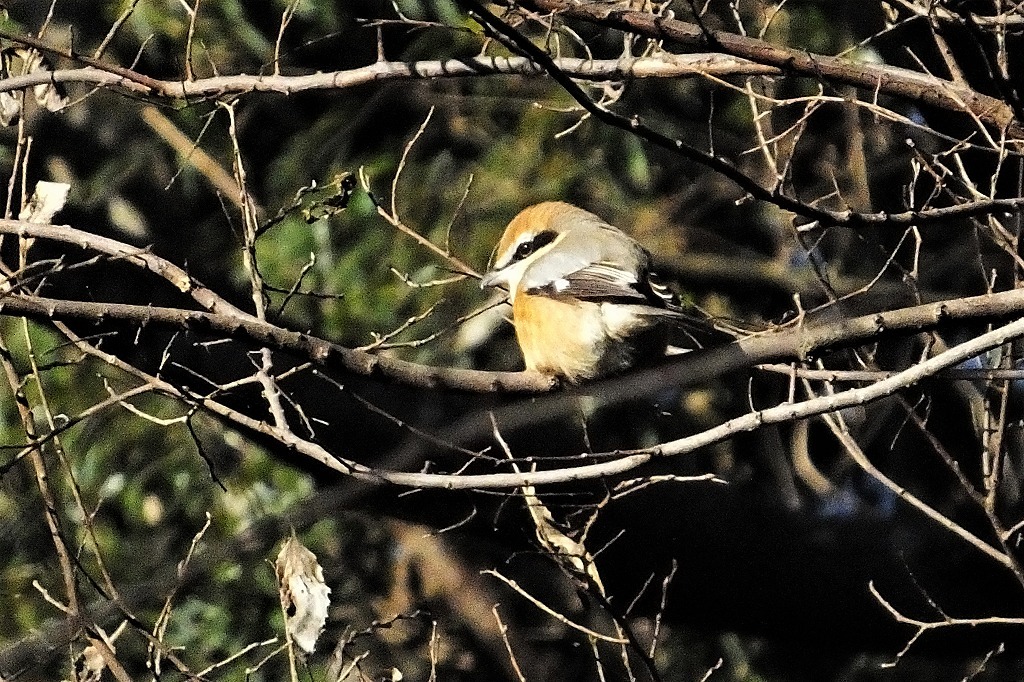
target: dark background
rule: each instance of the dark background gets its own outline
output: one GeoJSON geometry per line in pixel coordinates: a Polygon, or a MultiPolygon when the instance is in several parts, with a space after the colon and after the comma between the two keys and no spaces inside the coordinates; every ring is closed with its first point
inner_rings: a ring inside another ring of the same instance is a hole
{"type": "MultiPolygon", "coordinates": [[[[433,647],[440,679],[514,679],[489,609],[499,601],[527,679],[598,679],[588,640],[541,614],[480,569],[495,567],[570,617],[609,633],[608,611],[622,613],[645,643],[658,614],[662,629],[656,662],[663,679],[698,680],[721,659],[711,679],[774,680],[1017,679],[1023,673],[1020,627],[959,627],[926,634],[897,660],[915,628],[897,623],[870,592],[870,584],[903,615],[927,621],[1023,615],[1024,588],[1012,573],[907,505],[851,461],[821,422],[769,427],[642,470],[641,475],[713,473],[725,482],[667,482],[609,501],[614,480],[541,489],[541,498],[574,534],[600,508],[586,541],[610,594],[610,607],[579,590],[539,548],[519,494],[401,490],[358,484],[324,471],[279,446],[198,416],[194,436],[182,425],[159,427],[125,412],[107,411],[66,434],[64,446],[95,522],[105,561],[145,624],[152,621],[206,512],[214,521],[179,588],[168,638],[195,671],[282,630],[270,561],[283,534],[294,527],[317,554],[333,590],[331,622],[310,665],[310,679],[325,679],[326,657],[338,639],[364,629],[345,649],[350,656],[368,650],[363,679],[382,679],[395,666],[410,679],[427,679],[433,647]],[[799,453],[806,452],[828,484],[815,487],[805,475],[799,453]],[[662,582],[677,567],[662,608],[662,582]],[[408,615],[386,628],[374,622],[408,615]]],[[[478,78],[392,81],[296,96],[253,92],[237,98],[238,138],[252,193],[266,219],[290,204],[299,188],[363,168],[385,206],[403,148],[434,108],[396,187],[403,222],[440,244],[449,226],[453,254],[481,270],[505,222],[530,203],[558,198],[588,208],[637,237],[687,299],[722,318],[766,326],[810,308],[859,292],[820,311],[821,320],[982,293],[995,272],[996,290],[1014,288],[1020,269],[1013,259],[1019,216],[1001,217],[1009,239],[983,218],[931,224],[914,234],[890,225],[796,235],[792,215],[763,202],[745,201],[736,186],[707,168],[590,119],[565,136],[581,115],[548,77],[489,76],[478,78]]],[[[58,113],[30,110],[23,130],[33,138],[27,178],[70,182],[71,198],[59,221],[154,250],[248,311],[252,304],[241,262],[239,217],[230,200],[143,121],[142,110],[153,106],[231,174],[227,115],[212,101],[151,102],[73,85],[73,105],[58,113]]],[[[436,312],[398,339],[423,338],[487,300],[472,279],[432,289],[408,287],[390,268],[420,283],[449,275],[446,265],[380,219],[361,188],[343,211],[309,225],[294,211],[259,240],[259,267],[269,284],[288,290],[313,252],[318,257],[302,288],[336,297],[296,296],[273,321],[351,346],[366,344],[437,303],[436,312]]],[[[752,89],[777,99],[764,123],[777,133],[801,126],[784,185],[790,195],[837,209],[900,211],[921,158],[953,166],[954,139],[986,145],[969,117],[882,97],[878,104],[928,129],[883,119],[850,102],[873,94],[826,83],[821,94],[847,101],[825,103],[808,116],[803,103],[820,88],[811,77],[752,79],[752,89]]],[[[996,545],[992,526],[935,452],[937,440],[977,486],[985,441],[977,410],[994,407],[1004,383],[935,381],[842,414],[875,466],[946,516],[996,545]],[[924,418],[930,440],[907,413],[924,418]]],[[[339,375],[345,389],[302,372],[284,385],[328,449],[371,466],[456,469],[465,456],[439,449],[366,407],[365,400],[416,428],[450,439],[459,421],[529,399],[419,390],[339,375]]],[[[753,369],[645,400],[603,406],[581,399],[578,410],[502,432],[516,457],[557,458],[661,443],[787,399],[789,379],[753,369]]],[[[68,674],[70,655],[55,613],[30,584],[61,584],[29,469],[15,465],[0,477],[0,614],[0,674],[40,680],[68,674]]],[[[773,179],[757,147],[743,76],[717,82],[697,77],[629,81],[614,109],[725,158],[766,185],[773,179]]],[[[926,20],[913,20],[889,32],[878,3],[790,2],[764,32],[768,42],[834,55],[872,37],[853,57],[949,76],[926,20]]],[[[398,18],[390,2],[300,3],[281,41],[283,75],[358,68],[377,59],[377,31],[366,20],[398,18]]],[[[146,327],[77,325],[79,333],[110,333],[102,347],[151,372],[169,355],[162,377],[195,388],[233,380],[253,370],[246,347],[146,327]]],[[[192,55],[195,76],[270,73],[283,2],[201,2],[192,55]]],[[[102,59],[160,79],[183,77],[188,20],[180,4],[142,2],[121,28],[102,59]]],[[[397,5],[413,23],[379,28],[386,59],[412,61],[478,55],[484,35],[453,3],[406,1],[397,5]]],[[[509,326],[492,314],[396,355],[430,364],[508,370],[522,367],[509,326]]],[[[103,263],[47,279],[45,296],[189,307],[182,294],[125,264],[103,263]]],[[[951,345],[983,330],[977,324],[830,353],[822,359],[831,367],[898,369],[913,364],[936,339],[951,345]]],[[[126,4],[57,2],[44,41],[91,54],[126,4]]],[[[48,373],[47,395],[68,415],[106,397],[99,373],[124,386],[117,372],[84,362],[48,373]]],[[[1007,528],[1020,520],[1021,424],[1019,386],[1011,382],[1002,429],[1007,472],[995,508],[1007,528]]],[[[1001,94],[980,56],[995,45],[987,30],[947,21],[943,35],[970,86],[992,96],[1001,94]]],[[[966,148],[962,167],[984,192],[997,169],[999,196],[1020,196],[1021,157],[966,148]]],[[[564,54],[618,58],[623,36],[589,24],[558,34],[564,54]]],[[[6,32],[37,33],[49,3],[11,1],[6,32]]],[[[956,178],[924,175],[914,204],[936,186],[939,206],[965,190],[956,178]]],[[[130,672],[144,675],[145,638],[128,634],[117,651],[130,672]]],[[[256,388],[221,396],[231,406],[265,419],[256,388]]],[[[735,33],[736,20],[726,3],[710,2],[703,22],[735,33]]],[[[744,25],[759,30],[774,5],[754,1],[739,8],[744,25]]],[[[10,395],[4,398],[6,444],[24,442],[10,395]]],[[[2,168],[13,169],[17,126],[0,131],[2,168]]],[[[625,679],[616,647],[600,645],[608,679],[625,679]]],[[[262,656],[254,652],[210,676],[237,679],[262,656]]],[[[183,414],[184,407],[153,396],[142,407],[166,418],[183,414]]],[[[98,621],[110,632],[119,620],[86,585],[98,621]]],[[[32,325],[37,343],[63,358],[58,336],[32,325]]],[[[279,656],[250,679],[283,679],[286,661],[279,656]]],[[[4,319],[5,343],[22,352],[20,321],[4,319]]],[[[1007,35],[1010,73],[1019,73],[1020,36],[1007,35]]],[[[86,256],[39,243],[34,257],[86,256]]],[[[64,512],[75,545],[82,531],[70,502],[64,512]]],[[[486,432],[458,445],[497,450],[486,432]]],[[[991,3],[964,3],[981,15],[994,13],[991,3]]],[[[678,18],[692,18],[688,3],[672,3],[678,18]]],[[[95,570],[95,559],[84,551],[82,571],[95,570]]],[[[55,477],[68,500],[70,478],[55,477]]]]}

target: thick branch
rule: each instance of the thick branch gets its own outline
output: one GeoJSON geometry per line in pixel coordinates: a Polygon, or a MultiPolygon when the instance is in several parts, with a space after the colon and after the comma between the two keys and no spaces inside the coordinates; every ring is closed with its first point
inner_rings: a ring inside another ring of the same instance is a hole
{"type": "Polygon", "coordinates": [[[757,39],[721,31],[705,31],[698,25],[663,17],[647,12],[624,10],[615,5],[600,3],[575,3],[564,0],[521,0],[519,4],[539,12],[557,12],[563,17],[576,19],[695,49],[721,49],[730,55],[778,68],[787,73],[804,76],[839,84],[852,85],[882,94],[889,95],[953,111],[967,111],[994,128],[1008,131],[1011,137],[1024,138],[1024,122],[1015,120],[1011,106],[1000,100],[932,76],[892,66],[849,61],[838,58],[774,45],[757,39]]]}
{"type": "MultiPolygon", "coordinates": [[[[161,307],[54,299],[10,293],[0,301],[0,315],[19,315],[41,320],[90,320],[96,322],[111,320],[219,335],[248,341],[296,355],[326,367],[364,376],[377,377],[420,388],[442,388],[474,392],[545,393],[557,385],[550,379],[534,372],[495,372],[429,366],[350,349],[311,335],[287,330],[251,317],[161,307]]],[[[783,359],[803,359],[814,353],[882,338],[888,334],[928,329],[953,320],[997,319],[1021,314],[1024,309],[1024,288],[995,294],[944,301],[823,324],[795,324],[743,339],[724,347],[678,356],[656,367],[582,388],[589,393],[602,393],[611,398],[622,395],[647,395],[666,385],[689,385],[756,364],[783,359]]]]}
{"type": "Polygon", "coordinates": [[[476,20],[494,36],[513,49],[519,50],[544,67],[547,72],[584,109],[596,119],[611,126],[630,132],[646,142],[681,155],[705,166],[729,179],[754,199],[774,204],[780,208],[811,219],[813,223],[802,229],[812,229],[833,225],[858,226],[877,224],[912,225],[964,215],[978,215],[1002,212],[1019,212],[1024,205],[1024,198],[1017,198],[971,202],[937,210],[912,210],[899,213],[878,212],[862,213],[849,210],[837,211],[802,201],[783,192],[781,184],[769,190],[728,160],[688,144],[682,139],[669,136],[644,123],[638,116],[627,117],[595,101],[567,74],[558,69],[551,56],[515,28],[486,9],[476,0],[461,0],[462,4],[468,7],[476,20]]]}
{"type": "Polygon", "coordinates": [[[406,385],[423,388],[444,388],[477,392],[510,392],[535,393],[550,390],[554,385],[554,380],[534,372],[493,372],[428,366],[350,349],[310,335],[284,329],[254,318],[162,307],[63,300],[8,294],[0,303],[0,315],[17,315],[42,320],[61,320],[122,321],[144,326],[153,325],[244,340],[296,355],[326,367],[363,376],[384,378],[406,385]]]}
{"type": "MultiPolygon", "coordinates": [[[[682,54],[661,53],[651,57],[610,60],[563,58],[554,60],[559,70],[577,79],[598,81],[637,78],[675,78],[705,74],[723,76],[795,74],[862,87],[875,93],[911,100],[958,112],[966,110],[996,129],[1008,129],[1012,137],[1024,137],[1024,131],[1006,103],[937,77],[889,65],[858,62],[776,46],[751,38],[723,32],[711,33],[727,53],[682,54]]],[[[0,92],[20,90],[50,83],[77,83],[118,89],[129,94],[175,100],[217,97],[254,92],[290,94],[313,90],[337,90],[385,80],[426,79],[496,75],[543,75],[545,70],[527,57],[482,57],[411,62],[379,62],[351,70],[292,76],[278,75],[230,75],[184,81],[156,79],[122,67],[97,63],[85,68],[41,71],[0,80],[0,92]]],[[[698,26],[641,12],[626,12],[595,4],[574,6],[560,0],[532,0],[522,4],[689,47],[706,50],[711,48],[698,26]]],[[[32,42],[39,49],[55,52],[70,59],[82,58],[32,42]]]]}
{"type": "MultiPolygon", "coordinates": [[[[157,378],[150,379],[156,388],[198,404],[214,413],[248,429],[264,434],[336,471],[366,480],[385,482],[412,487],[428,487],[453,489],[500,488],[570,482],[618,474],[637,468],[657,456],[679,456],[731,437],[738,433],[755,430],[766,424],[789,422],[866,403],[892,394],[939,372],[1024,335],[1024,320],[1018,320],[949,349],[937,356],[872,385],[797,403],[787,403],[741,416],[700,433],[647,449],[594,455],[595,459],[612,456],[610,460],[579,466],[542,471],[498,473],[473,475],[418,473],[376,470],[348,459],[340,459],[317,444],[297,437],[294,433],[254,419],[209,399],[185,395],[178,389],[157,378]]],[[[1004,565],[1012,564],[1011,559],[993,549],[988,555],[1004,565]]],[[[17,301],[22,297],[12,297],[7,301],[17,301]]]]}
{"type": "MultiPolygon", "coordinates": [[[[226,75],[187,81],[129,78],[122,73],[92,68],[64,69],[51,72],[39,71],[0,80],[0,92],[14,91],[51,83],[76,83],[118,89],[129,94],[178,100],[207,98],[256,92],[271,92],[285,94],[322,90],[339,90],[386,80],[429,80],[443,78],[500,75],[543,76],[546,72],[533,61],[523,57],[481,57],[407,62],[379,62],[350,70],[302,75],[226,75]]],[[[678,55],[664,53],[651,57],[607,60],[564,58],[555,60],[561,70],[579,79],[601,81],[637,78],[674,78],[700,76],[777,75],[783,73],[778,68],[720,54],[696,54],[678,55]]]]}
{"type": "Polygon", "coordinates": [[[154,273],[166,280],[182,292],[188,294],[204,308],[214,313],[247,317],[252,317],[200,283],[180,267],[152,253],[146,248],[135,247],[116,240],[62,225],[42,225],[21,220],[0,219],[0,235],[9,234],[24,238],[39,238],[76,246],[84,250],[102,254],[122,260],[154,273]]]}

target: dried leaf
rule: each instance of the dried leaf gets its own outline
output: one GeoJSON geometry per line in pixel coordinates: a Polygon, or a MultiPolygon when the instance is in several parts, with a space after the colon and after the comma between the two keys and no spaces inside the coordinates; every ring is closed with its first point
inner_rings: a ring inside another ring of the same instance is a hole
{"type": "Polygon", "coordinates": [[[555,523],[552,514],[536,495],[534,486],[522,486],[521,489],[528,509],[535,526],[537,538],[544,548],[571,570],[581,575],[586,575],[600,594],[604,594],[604,588],[592,556],[583,544],[566,535],[555,523]]]}
{"type": "Polygon", "coordinates": [[[57,182],[41,181],[36,184],[35,189],[31,197],[19,214],[19,219],[25,221],[37,224],[50,224],[55,214],[64,207],[70,188],[70,184],[57,182]]]}
{"type": "MultiPolygon", "coordinates": [[[[52,72],[53,68],[48,59],[37,51],[24,48],[8,48],[0,52],[0,75],[4,78],[41,72],[52,72]]],[[[33,86],[33,95],[38,104],[50,111],[57,111],[67,106],[68,100],[61,85],[53,81],[33,86]]],[[[23,96],[19,93],[0,93],[0,124],[10,125],[17,121],[23,111],[23,96]]]]}
{"type": "MultiPolygon", "coordinates": [[[[33,90],[37,103],[52,112],[59,110],[68,105],[68,100],[63,91],[56,82],[34,86],[33,90]]],[[[25,63],[24,70],[27,74],[41,71],[52,72],[53,68],[49,60],[40,53],[34,50],[23,50],[22,58],[25,63]]]]}
{"type": "Polygon", "coordinates": [[[21,113],[22,108],[21,101],[19,94],[13,94],[10,92],[2,92],[0,95],[0,123],[5,126],[9,126],[17,120],[21,113]]]}
{"type": "Polygon", "coordinates": [[[293,533],[284,543],[278,555],[275,565],[279,586],[281,602],[286,618],[286,627],[291,638],[299,648],[308,654],[314,651],[316,642],[324,626],[328,613],[330,588],[325,584],[322,568],[318,563],[315,554],[305,547],[293,533]]]}
{"type": "Polygon", "coordinates": [[[80,655],[75,659],[72,670],[73,682],[98,682],[102,679],[102,674],[106,666],[102,655],[95,645],[90,644],[84,648],[80,655]]]}

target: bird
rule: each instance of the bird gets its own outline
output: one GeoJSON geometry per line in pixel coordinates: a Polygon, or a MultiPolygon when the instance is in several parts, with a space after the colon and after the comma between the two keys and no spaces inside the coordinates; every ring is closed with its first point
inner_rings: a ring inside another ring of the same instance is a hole
{"type": "Polygon", "coordinates": [[[593,213],[565,202],[549,201],[527,207],[511,220],[493,251],[490,268],[482,278],[481,287],[504,287],[512,307],[512,323],[527,368],[575,384],[619,374],[638,366],[649,365],[666,355],[671,326],[688,324],[693,319],[672,302],[671,292],[658,282],[651,268],[652,256],[640,243],[593,213]]]}

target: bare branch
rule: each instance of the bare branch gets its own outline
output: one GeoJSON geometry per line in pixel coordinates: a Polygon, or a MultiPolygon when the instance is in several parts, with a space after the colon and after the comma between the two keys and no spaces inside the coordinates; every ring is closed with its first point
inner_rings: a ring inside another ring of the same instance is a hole
{"type": "Polygon", "coordinates": [[[481,574],[493,576],[503,582],[538,608],[565,625],[594,639],[616,644],[630,644],[629,640],[623,637],[614,637],[597,632],[577,623],[545,604],[540,600],[527,592],[513,580],[493,570],[483,570],[481,574]]]}
{"type": "Polygon", "coordinates": [[[779,68],[789,73],[855,86],[954,111],[961,111],[964,106],[994,128],[1008,130],[1014,138],[1024,137],[1024,122],[1015,120],[1012,108],[1004,102],[932,76],[890,66],[850,61],[770,44],[764,41],[721,31],[706,32],[696,25],[646,12],[621,9],[615,6],[596,3],[575,4],[562,0],[525,0],[521,4],[538,12],[554,12],[564,17],[582,20],[679,45],[700,49],[717,48],[732,56],[779,68]]]}
{"type": "MultiPolygon", "coordinates": [[[[903,657],[920,637],[928,631],[956,627],[1002,626],[1010,625],[1015,626],[1024,625],[1024,618],[1004,617],[997,616],[977,618],[951,618],[947,617],[938,621],[926,621],[908,616],[904,614],[882,596],[872,580],[867,584],[871,593],[879,603],[897,622],[913,626],[918,629],[905,646],[896,656],[897,661],[903,657]]],[[[886,665],[891,668],[895,663],[886,665]]]]}

